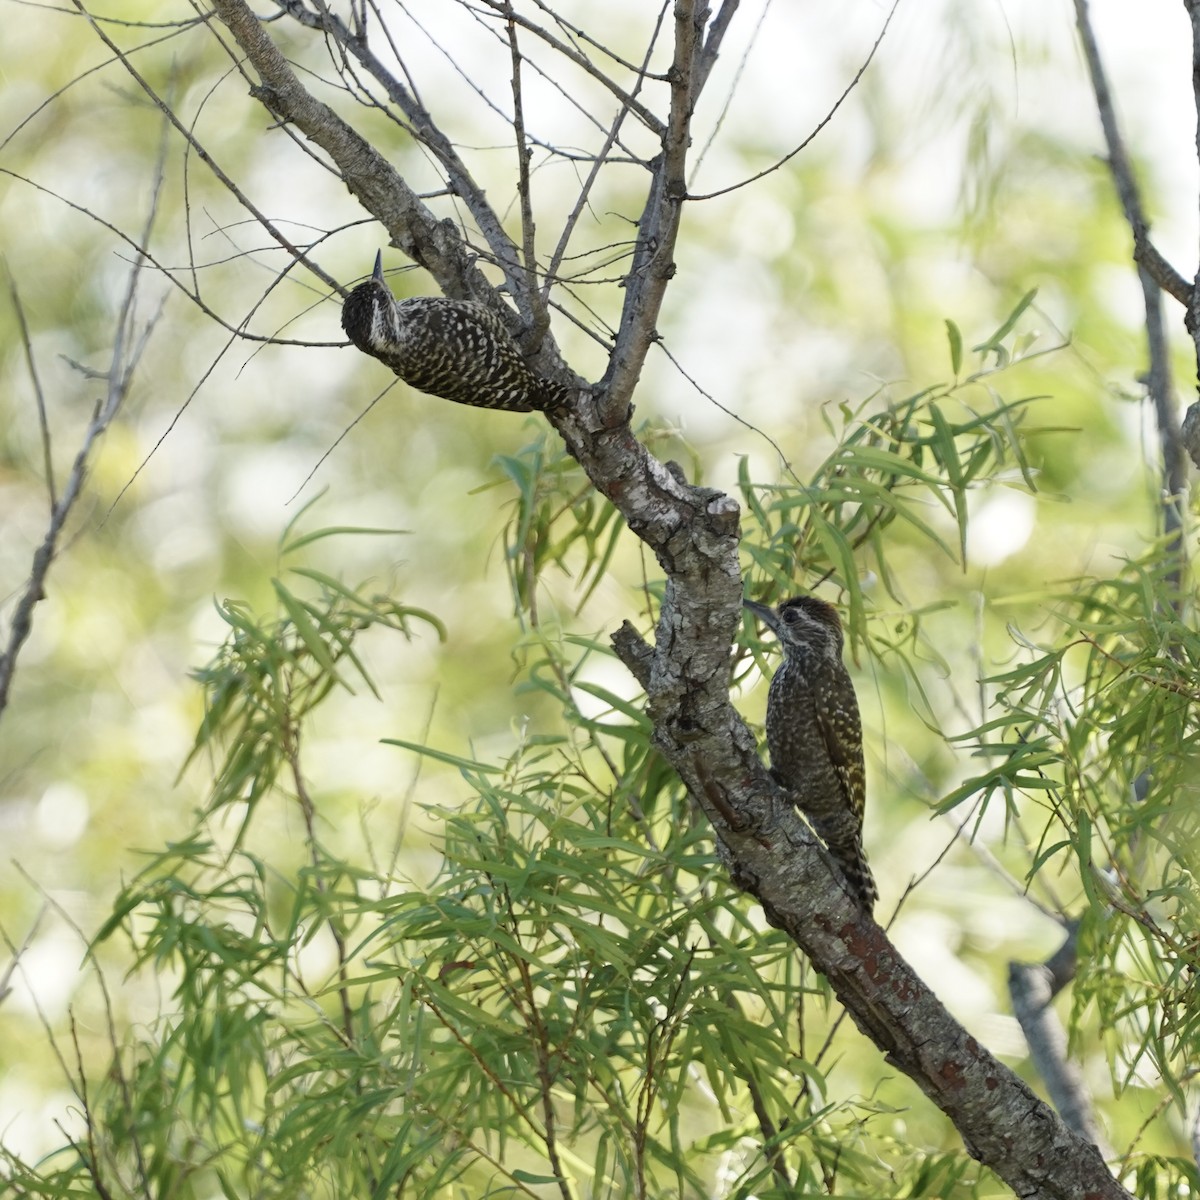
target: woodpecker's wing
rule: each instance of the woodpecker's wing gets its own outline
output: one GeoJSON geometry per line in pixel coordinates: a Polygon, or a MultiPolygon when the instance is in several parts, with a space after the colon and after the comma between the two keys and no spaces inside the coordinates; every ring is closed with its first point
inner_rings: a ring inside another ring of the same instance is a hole
{"type": "Polygon", "coordinates": [[[838,780],[846,807],[854,815],[857,825],[861,829],[865,805],[865,765],[862,747],[861,721],[855,693],[847,672],[839,663],[837,668],[825,667],[816,672],[812,681],[817,725],[838,780]]]}

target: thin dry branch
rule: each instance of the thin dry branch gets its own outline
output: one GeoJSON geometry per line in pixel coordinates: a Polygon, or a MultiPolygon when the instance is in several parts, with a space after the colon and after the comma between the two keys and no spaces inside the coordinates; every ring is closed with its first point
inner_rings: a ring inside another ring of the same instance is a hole
{"type": "Polygon", "coordinates": [[[563,228],[547,269],[543,290],[543,299],[548,298],[550,288],[556,280],[576,226],[589,201],[592,190],[617,141],[621,127],[627,114],[633,110],[632,104],[646,74],[657,33],[657,25],[654,36],[649,40],[633,96],[623,101],[606,134],[604,143],[593,161],[589,172],[582,185],[574,207],[564,223],[563,228]]]}
{"type": "MultiPolygon", "coordinates": [[[[254,309],[235,325],[205,301],[198,288],[189,289],[166,263],[159,260],[149,247],[141,244],[137,237],[126,232],[94,211],[8,168],[0,167],[0,176],[6,176],[60,203],[106,229],[122,242],[133,253],[130,262],[142,261],[175,287],[209,319],[239,340],[267,344],[313,347],[346,345],[343,341],[331,342],[320,342],[309,339],[289,339],[280,337],[277,332],[268,335],[254,334],[243,328],[254,309]]],[[[289,263],[277,277],[274,286],[289,273],[294,265],[294,261],[289,263]]],[[[331,235],[323,234],[309,245],[313,245],[331,235]]],[[[195,278],[195,265],[193,261],[187,268],[195,278]]]]}
{"type": "MultiPolygon", "coordinates": [[[[463,201],[487,243],[494,260],[504,274],[511,293],[526,322],[532,322],[534,310],[517,247],[505,231],[499,217],[454,147],[412,89],[404,85],[373,52],[364,31],[353,32],[334,14],[325,9],[317,15],[308,10],[297,0],[279,0],[280,6],[308,26],[322,31],[383,87],[389,99],[404,116],[412,136],[429,149],[446,172],[453,192],[463,201]]],[[[225,6],[217,2],[214,6],[261,74],[261,54],[250,53],[241,36],[251,32],[244,14],[237,13],[237,28],[230,22],[230,15],[245,5],[225,6]]],[[[329,145],[314,134],[302,120],[294,120],[299,128],[332,155],[329,145]]],[[[481,299],[479,292],[446,292],[450,295],[481,299]]],[[[326,108],[327,115],[337,121],[332,111],[326,108]]],[[[340,169],[344,163],[334,155],[340,169]]],[[[398,246],[408,254],[408,247],[398,246]]],[[[264,85],[272,82],[264,77],[264,85]]]]}
{"type": "Polygon", "coordinates": [[[54,476],[51,439],[44,394],[39,375],[25,313],[15,281],[10,279],[10,297],[17,320],[38,414],[39,427],[43,456],[43,463],[51,515],[57,507],[57,489],[54,476]]]}
{"type": "Polygon", "coordinates": [[[687,198],[694,201],[710,200],[744,188],[777,171],[807,148],[832,120],[852,92],[856,89],[882,43],[901,0],[893,0],[879,33],[868,54],[856,72],[837,99],[824,116],[807,136],[789,152],[766,168],[734,184],[704,194],[689,194],[687,198]]]}
{"type": "Polygon", "coordinates": [[[1102,1132],[1082,1073],[1068,1055],[1067,1035],[1051,1003],[1053,998],[1075,975],[1078,922],[1072,924],[1063,946],[1045,963],[1010,963],[1008,983],[1014,1014],[1025,1036],[1032,1060],[1045,1084],[1052,1102],[1066,1124],[1080,1136],[1097,1146],[1106,1159],[1115,1159],[1115,1153],[1102,1132]]]}
{"type": "Polygon", "coordinates": [[[73,0],[75,7],[91,26],[96,35],[114,55],[160,111],[165,119],[181,134],[201,159],[244,208],[255,217],[270,236],[294,258],[301,262],[316,276],[337,292],[342,292],[340,285],[315,264],[297,247],[256,207],[231,178],[196,140],[191,132],[177,116],[172,106],[160,96],[133,64],[127,54],[116,45],[85,6],[82,0],[73,0]]]}
{"type": "Polygon", "coordinates": [[[528,311],[526,315],[530,322],[524,344],[528,351],[535,352],[549,327],[549,315],[537,279],[536,231],[531,191],[529,166],[531,153],[526,134],[522,81],[522,57],[518,42],[517,27],[511,3],[507,3],[505,13],[511,68],[511,85],[513,97],[513,129],[516,142],[519,204],[521,211],[521,221],[524,295],[528,311]]]}
{"type": "MultiPolygon", "coordinates": [[[[1120,133],[1115,107],[1090,20],[1087,0],[1074,0],[1077,25],[1095,96],[1107,148],[1109,166],[1126,219],[1130,226],[1134,241],[1134,259],[1160,287],[1190,309],[1192,302],[1192,286],[1161,254],[1150,240],[1148,224],[1141,201],[1134,173],[1120,133]]],[[[1195,6],[1189,3],[1195,28],[1195,6]]]]}
{"type": "Polygon", "coordinates": [[[740,5],[740,0],[724,0],[720,10],[710,22],[698,63],[697,90],[703,90],[709,75],[719,56],[725,36],[740,5]]]}
{"type": "MultiPolygon", "coordinates": [[[[0,716],[7,707],[18,656],[32,632],[35,606],[46,597],[46,583],[68,519],[82,491],[93,450],[119,412],[131,388],[135,371],[157,317],[151,319],[139,333],[134,329],[139,280],[146,261],[141,254],[130,267],[126,288],[116,321],[104,396],[97,400],[60,496],[56,494],[52,472],[51,437],[28,335],[20,318],[41,419],[51,513],[44,537],[32,556],[30,574],[15,606],[5,646],[0,655],[0,716]]],[[[141,245],[149,245],[163,179],[163,148],[159,156],[150,208],[141,237],[141,245]]]]}
{"type": "Polygon", "coordinates": [[[622,61],[623,65],[635,76],[636,83],[631,91],[619,87],[611,76],[601,70],[586,56],[567,43],[555,37],[542,26],[514,12],[505,0],[483,0],[486,4],[542,40],[553,50],[608,90],[621,104],[622,110],[634,114],[655,137],[661,140],[665,133],[663,124],[656,115],[636,98],[645,80],[662,78],[649,72],[645,60],[640,67],[622,61]]]}
{"type": "MultiPolygon", "coordinates": [[[[262,81],[251,93],[278,119],[291,123],[331,158],[353,196],[386,227],[393,245],[430,273],[447,296],[477,300],[489,304],[520,333],[513,313],[501,302],[453,223],[439,220],[384,157],[336,113],[309,93],[244,0],[214,0],[214,7],[262,81]]],[[[566,380],[566,371],[550,338],[543,339],[537,365],[544,374],[566,380]]],[[[511,271],[518,297],[524,287],[520,271],[511,271]]],[[[511,268],[517,266],[517,254],[510,252],[507,260],[511,268]]]]}
{"type": "MultiPolygon", "coordinates": [[[[1087,0],[1074,0],[1076,20],[1106,145],[1109,170],[1133,239],[1135,260],[1143,296],[1149,366],[1144,379],[1154,409],[1162,459],[1162,514],[1173,606],[1180,604],[1179,589],[1187,568],[1186,547],[1182,532],[1187,486],[1184,446],[1172,391],[1168,346],[1164,325],[1162,295],[1164,289],[1191,308],[1193,289],[1164,260],[1152,244],[1138,184],[1122,137],[1114,103],[1090,17],[1087,0]]],[[[1043,966],[1011,964],[1009,983],[1015,1014],[1023,1028],[1033,1061],[1056,1106],[1070,1126],[1111,1152],[1103,1139],[1082,1075],[1067,1057],[1067,1041],[1050,1003],[1051,997],[1074,976],[1077,945],[1074,923],[1061,949],[1043,966]]]]}
{"type": "MultiPolygon", "coordinates": [[[[1195,0],[1185,0],[1185,7],[1188,13],[1192,31],[1192,72],[1195,108],[1197,113],[1196,142],[1197,157],[1200,158],[1200,4],[1195,0]]],[[[1181,428],[1182,440],[1193,463],[1200,467],[1200,400],[1189,406],[1181,428]]],[[[1187,308],[1186,324],[1195,345],[1197,361],[1200,365],[1200,273],[1198,273],[1196,286],[1191,289],[1185,301],[1187,308]]]]}
{"type": "Polygon", "coordinates": [[[1162,257],[1152,243],[1137,181],[1122,138],[1113,100],[1090,18],[1087,0],[1075,0],[1076,21],[1090,76],[1107,149],[1109,169],[1134,241],[1134,255],[1143,292],[1149,363],[1146,381],[1156,418],[1163,463],[1164,527],[1170,539],[1170,552],[1177,563],[1172,575],[1177,584],[1184,573],[1181,501],[1187,487],[1184,448],[1172,392],[1167,340],[1165,335],[1160,289],[1167,291],[1191,310],[1194,289],[1162,257]]]}
{"type": "Polygon", "coordinates": [[[0,925],[0,936],[9,952],[9,961],[0,974],[0,1005],[12,994],[11,979],[18,969],[22,959],[31,947],[39,931],[49,905],[44,901],[39,909],[22,942],[19,946],[12,942],[0,925]]]}
{"type": "Polygon", "coordinates": [[[675,273],[674,249],[686,196],[686,159],[690,136],[691,120],[698,95],[698,60],[703,41],[703,22],[706,12],[695,0],[679,0],[675,7],[675,50],[670,74],[671,90],[670,112],[661,153],[654,162],[653,177],[639,227],[639,233],[626,287],[626,295],[617,339],[601,388],[604,419],[613,424],[627,419],[633,394],[649,349],[658,336],[656,324],[669,281],[675,273]]]}

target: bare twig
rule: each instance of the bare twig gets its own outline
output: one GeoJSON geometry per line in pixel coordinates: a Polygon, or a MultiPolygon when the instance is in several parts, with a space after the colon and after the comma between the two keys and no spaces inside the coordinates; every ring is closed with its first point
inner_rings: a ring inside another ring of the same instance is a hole
{"type": "Polygon", "coordinates": [[[686,193],[686,159],[692,115],[697,97],[697,61],[701,45],[703,13],[696,0],[679,0],[675,7],[675,44],[671,73],[671,104],[662,153],[655,161],[653,177],[643,214],[628,282],[617,342],[602,384],[602,421],[613,424],[627,420],[632,395],[650,345],[658,338],[656,324],[668,283],[676,271],[673,256],[686,193]]]}
{"type": "MultiPolygon", "coordinates": [[[[599,51],[610,60],[626,70],[647,79],[665,82],[668,77],[647,72],[644,65],[640,68],[630,61],[622,57],[610,47],[593,38],[587,31],[576,24],[568,26],[562,15],[543,0],[532,0],[537,8],[548,16],[574,39],[599,51]]],[[[662,15],[670,6],[668,0],[660,0],[658,20],[662,20],[662,15]]],[[[661,122],[658,122],[660,134],[662,131],[661,122]]],[[[496,0],[487,0],[493,4],[496,0]]]]}
{"type": "Polygon", "coordinates": [[[0,936],[5,942],[10,954],[9,962],[0,974],[0,1005],[11,995],[11,978],[18,968],[22,958],[32,944],[40,928],[48,908],[48,902],[44,901],[33,921],[21,944],[17,946],[8,939],[0,928],[0,936]]]}
{"type": "Polygon", "coordinates": [[[1171,561],[1167,579],[1171,594],[1171,604],[1177,611],[1181,601],[1180,591],[1187,564],[1187,550],[1183,535],[1183,522],[1188,486],[1185,451],[1171,383],[1169,348],[1164,326],[1161,290],[1145,266],[1139,265],[1138,274],[1144,298],[1149,368],[1144,379],[1154,409],[1162,459],[1162,520],[1167,539],[1165,551],[1171,561]]]}
{"type": "Polygon", "coordinates": [[[1032,1060],[1056,1109],[1070,1128],[1097,1147],[1105,1158],[1110,1160],[1115,1156],[1097,1120],[1091,1098],[1080,1069],[1069,1059],[1066,1034],[1051,1003],[1053,996],[1074,978],[1077,952],[1076,942],[1078,922],[1070,927],[1068,936],[1059,950],[1045,964],[1010,963],[1008,977],[1009,991],[1014,1013],[1026,1039],[1032,1060]]]}
{"type": "Polygon", "coordinates": [[[626,115],[631,111],[634,98],[641,85],[658,33],[658,24],[648,42],[642,67],[633,95],[623,102],[609,129],[602,147],[594,159],[590,171],[583,184],[576,202],[564,225],[547,270],[543,291],[543,298],[548,296],[549,290],[559,271],[577,223],[586,207],[593,187],[615,144],[626,115]]]}
{"type": "MultiPolygon", "coordinates": [[[[134,327],[138,284],[146,259],[140,254],[129,270],[127,285],[115,323],[112,353],[105,377],[106,393],[96,404],[60,496],[54,497],[52,476],[47,475],[52,497],[50,519],[42,541],[33,554],[30,574],[14,610],[6,644],[0,656],[0,715],[7,706],[17,659],[32,630],[34,608],[45,596],[46,583],[67,519],[81,493],[93,449],[117,415],[132,385],[133,376],[154,323],[152,318],[136,336],[134,327]]],[[[150,208],[139,243],[148,246],[157,213],[157,206],[163,180],[164,143],[160,150],[150,208]]],[[[44,449],[50,469],[49,436],[40,389],[36,388],[43,425],[44,449]]]]}
{"type": "MultiPolygon", "coordinates": [[[[214,0],[214,7],[261,78],[261,85],[253,90],[255,97],[280,119],[293,123],[301,132],[330,156],[352,194],[386,227],[394,245],[430,273],[447,296],[478,300],[489,304],[519,333],[519,320],[498,297],[453,223],[440,221],[383,156],[329,107],[315,99],[305,88],[244,0],[214,0]]],[[[538,368],[551,377],[565,378],[567,374],[551,338],[544,338],[537,362],[538,368]]],[[[510,244],[500,262],[507,267],[510,284],[518,298],[523,288],[523,276],[515,270],[518,259],[510,244]]]]}
{"type": "Polygon", "coordinates": [[[517,27],[511,4],[507,2],[505,9],[506,24],[511,62],[511,83],[513,98],[513,116],[512,121],[517,153],[518,193],[521,215],[524,296],[530,318],[530,327],[526,334],[525,345],[528,351],[535,353],[549,326],[549,315],[537,282],[536,229],[531,195],[529,166],[531,151],[527,141],[522,90],[522,58],[517,35],[517,27]]]}
{"type": "Polygon", "coordinates": [[[709,75],[719,56],[725,36],[740,5],[740,0],[724,0],[720,10],[709,26],[697,64],[697,92],[702,91],[708,80],[709,75]]]}
{"type": "MultiPolygon", "coordinates": [[[[0,151],[4,150],[18,135],[67,92],[93,75],[104,70],[119,59],[114,55],[78,73],[66,83],[48,95],[25,115],[0,141],[0,151]]],[[[187,30],[208,20],[207,16],[202,15],[192,19],[169,23],[170,32],[159,37],[139,44],[136,50],[143,51],[179,36],[187,30]]]]}
{"type": "MultiPolygon", "coordinates": [[[[1092,83],[1107,148],[1109,165],[1121,204],[1134,238],[1134,259],[1160,287],[1186,306],[1192,303],[1192,285],[1164,259],[1150,240],[1148,223],[1145,216],[1132,167],[1117,123],[1116,112],[1090,20],[1087,0],[1074,0],[1077,24],[1092,83]]],[[[1188,3],[1195,29],[1196,16],[1194,3],[1188,3]]]]}
{"type": "Polygon", "coordinates": [[[42,443],[43,461],[51,515],[57,507],[57,496],[52,457],[51,438],[46,410],[45,398],[38,373],[27,322],[16,284],[10,277],[10,295],[18,323],[38,413],[39,429],[42,443]]]}
{"type": "MultiPolygon", "coordinates": [[[[517,248],[504,229],[500,219],[454,147],[412,89],[403,85],[372,51],[364,33],[353,33],[338,17],[323,6],[320,15],[307,12],[297,0],[280,0],[281,6],[294,16],[304,13],[304,23],[320,29],[351,55],[384,89],[389,99],[403,113],[413,137],[429,149],[445,170],[456,195],[460,196],[486,241],[494,259],[504,273],[510,292],[528,322],[532,317],[517,248]]],[[[270,73],[262,81],[286,102],[299,98],[298,84],[291,72],[245,4],[216,2],[215,7],[261,75],[265,65],[270,73]]],[[[331,110],[304,94],[308,102],[301,113],[293,111],[289,102],[280,115],[294,122],[311,139],[332,155],[339,168],[345,172],[345,136],[353,132],[331,110]],[[342,152],[334,154],[333,143],[335,136],[342,152]]],[[[383,219],[382,211],[359,196],[369,210],[381,218],[399,249],[429,269],[448,295],[464,298],[485,299],[489,290],[481,279],[468,286],[465,278],[444,279],[434,267],[395,239],[402,222],[383,219]]],[[[408,192],[407,186],[393,170],[396,181],[408,192]]]]}
{"type": "MultiPolygon", "coordinates": [[[[158,259],[150,248],[139,243],[138,239],[86,207],[7,168],[0,167],[0,175],[7,176],[62,204],[108,230],[132,251],[134,257],[130,261],[139,261],[155,270],[181,292],[211,320],[239,340],[277,345],[345,347],[346,342],[317,342],[310,339],[287,339],[279,337],[277,333],[268,335],[253,334],[242,327],[245,320],[237,325],[232,324],[220,313],[207,304],[198,290],[191,290],[173,273],[173,269],[158,259]]],[[[286,275],[295,263],[294,259],[281,275],[286,275]]],[[[323,235],[313,242],[323,240],[327,235],[323,235]]]]}
{"type": "MultiPolygon", "coordinates": [[[[1166,291],[1191,309],[1192,288],[1160,255],[1152,244],[1137,181],[1122,138],[1113,101],[1089,14],[1088,0],[1075,0],[1076,20],[1089,71],[1108,154],[1108,164],[1125,217],[1133,236],[1135,256],[1144,300],[1149,368],[1145,379],[1156,417],[1163,462],[1163,520],[1168,539],[1168,552],[1174,560],[1170,577],[1177,589],[1182,578],[1185,550],[1182,537],[1182,505],[1187,483],[1184,449],[1172,393],[1168,350],[1159,288],[1166,291]]],[[[1189,5],[1195,21],[1195,6],[1189,5]]]]}
{"type": "Polygon", "coordinates": [[[858,85],[883,41],[900,1],[894,0],[879,33],[868,54],[853,77],[828,111],[807,137],[781,158],[766,168],[738,182],[708,193],[687,195],[689,200],[698,201],[714,199],[748,186],[777,171],[803,151],[816,138],[835,116],[851,93],[858,85]]]}
{"type": "Polygon", "coordinates": [[[336,292],[343,293],[344,289],[288,239],[250,200],[196,139],[192,133],[177,116],[172,108],[155,90],[133,65],[129,58],[112,40],[80,0],[73,0],[75,7],[87,20],[96,34],[119,60],[124,68],[146,93],[167,120],[185,139],[221,182],[247,211],[257,219],[268,234],[281,246],[336,292]]]}
{"type": "MultiPolygon", "coordinates": [[[[712,123],[706,141],[691,163],[691,176],[693,180],[698,177],[704,161],[709,151],[716,142],[737,92],[746,68],[750,61],[770,8],[770,0],[766,0],[759,14],[758,20],[739,60],[720,112],[712,123]]],[[[709,52],[715,36],[717,23],[725,13],[724,8],[710,30],[701,63],[708,62],[710,67],[709,52]]],[[[728,7],[736,7],[736,0],[730,0],[728,7]]],[[[707,78],[707,69],[703,73],[707,78]]]]}
{"type": "Polygon", "coordinates": [[[612,93],[621,104],[622,110],[634,114],[652,134],[661,139],[665,132],[663,124],[656,115],[636,98],[645,80],[662,78],[647,71],[648,63],[644,60],[640,67],[622,60],[622,64],[635,75],[636,83],[631,92],[618,86],[609,74],[601,70],[585,55],[551,34],[545,28],[513,11],[507,0],[482,0],[490,7],[503,14],[505,18],[536,35],[565,59],[572,63],[612,93]]]}
{"type": "MultiPolygon", "coordinates": [[[[1190,21],[1192,34],[1192,74],[1195,106],[1197,115],[1196,136],[1197,155],[1200,159],[1200,4],[1195,0],[1184,0],[1190,21]]],[[[1194,464],[1200,467],[1200,401],[1195,401],[1188,408],[1181,431],[1184,443],[1194,464]]],[[[1192,288],[1184,301],[1187,305],[1186,325],[1195,345],[1197,361],[1200,365],[1200,273],[1198,273],[1196,286],[1192,288]]]]}

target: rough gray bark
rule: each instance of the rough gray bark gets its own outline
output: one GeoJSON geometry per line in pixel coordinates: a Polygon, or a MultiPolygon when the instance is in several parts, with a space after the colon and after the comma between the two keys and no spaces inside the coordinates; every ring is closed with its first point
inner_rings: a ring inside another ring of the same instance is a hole
{"type": "Polygon", "coordinates": [[[1053,997],[1074,978],[1076,969],[1078,922],[1073,922],[1062,946],[1044,963],[1009,963],[1009,991],[1014,1013],[1026,1038],[1031,1058],[1044,1082],[1056,1110],[1071,1129],[1097,1146],[1106,1157],[1116,1157],[1099,1124],[1081,1071],[1068,1055],[1067,1035],[1052,1005],[1053,997]]]}
{"type": "MultiPolygon", "coordinates": [[[[741,616],[742,584],[738,558],[739,508],[734,499],[711,489],[693,487],[647,451],[631,431],[628,408],[674,268],[672,252],[686,195],[683,181],[692,110],[736,6],[729,0],[714,20],[697,0],[676,0],[670,115],[663,124],[662,151],[653,163],[618,335],[603,380],[589,390],[568,372],[548,335],[536,365],[563,384],[578,388],[575,401],[548,415],[570,452],[654,554],[668,580],[652,647],[628,624],[613,637],[617,652],[645,689],[656,747],[673,766],[711,822],[735,882],[758,898],[771,921],[788,932],[830,982],[855,1024],[953,1120],[970,1152],[1004,1179],[1019,1196],[1071,1200],[1126,1197],[1095,1147],[1071,1132],[1054,1111],[960,1026],[845,891],[825,854],[799,819],[772,801],[773,786],[759,759],[752,734],[728,700],[730,649],[741,616]]],[[[453,227],[438,220],[386,162],[340,117],[309,94],[243,0],[213,0],[216,9],[263,82],[253,92],[275,118],[290,123],[328,155],[364,208],[385,225],[394,245],[428,270],[447,294],[488,300],[489,290],[453,227]]]]}

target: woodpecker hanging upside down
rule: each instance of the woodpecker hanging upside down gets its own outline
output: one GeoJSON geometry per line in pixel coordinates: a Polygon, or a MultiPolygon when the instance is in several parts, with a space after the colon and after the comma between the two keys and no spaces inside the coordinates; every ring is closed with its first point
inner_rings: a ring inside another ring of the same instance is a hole
{"type": "Polygon", "coordinates": [[[376,259],[372,277],[352,290],[343,304],[342,325],[347,336],[359,349],[381,361],[410,386],[442,398],[473,406],[514,411],[544,410],[567,401],[569,391],[532,373],[502,319],[484,304],[427,295],[396,302],[383,277],[381,252],[376,259]]]}
{"type": "Polygon", "coordinates": [[[784,657],[770,684],[765,727],[773,777],[802,812],[829,849],[864,908],[871,913],[878,892],[862,846],[862,827],[865,802],[865,769],[860,716],[853,685],[842,660],[844,637],[839,617],[832,605],[815,597],[804,595],[783,601],[776,610],[746,599],[743,604],[777,635],[784,657]]]}

